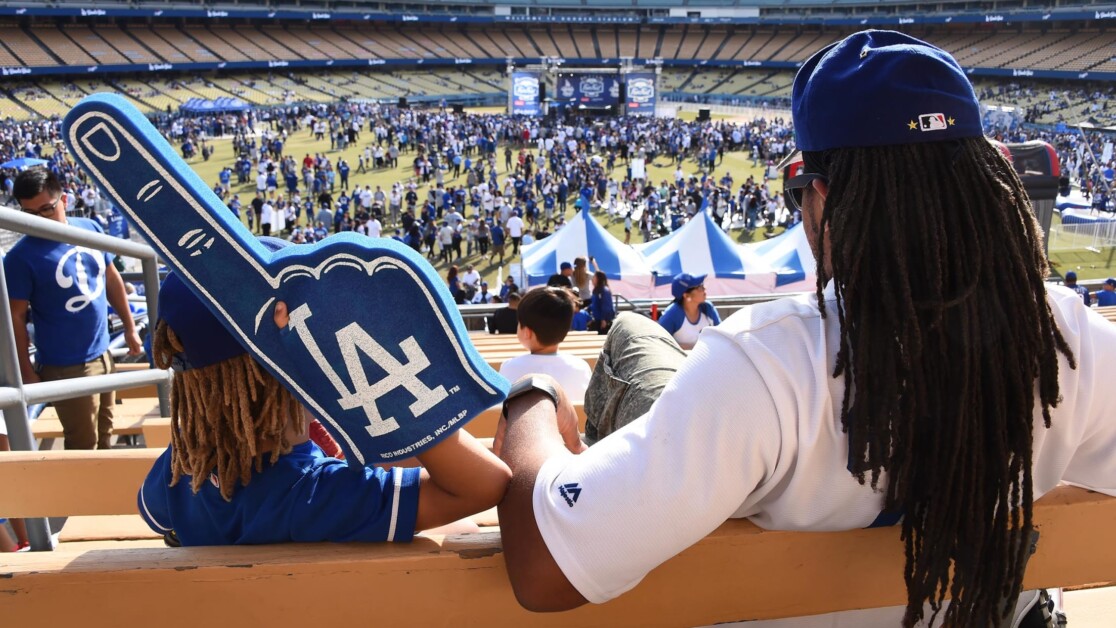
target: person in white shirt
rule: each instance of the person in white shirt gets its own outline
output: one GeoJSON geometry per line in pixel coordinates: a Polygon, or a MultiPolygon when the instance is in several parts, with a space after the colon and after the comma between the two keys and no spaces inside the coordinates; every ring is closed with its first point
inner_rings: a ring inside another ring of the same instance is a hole
{"type": "Polygon", "coordinates": [[[488,304],[492,303],[494,295],[488,291],[488,283],[481,280],[479,290],[474,296],[471,302],[474,304],[488,304]]]}
{"type": "Polygon", "coordinates": [[[374,215],[366,222],[366,233],[369,237],[378,238],[382,236],[382,224],[374,215]]]}
{"type": "MultiPolygon", "coordinates": [[[[671,359],[679,370],[644,409],[593,411],[626,404],[633,348],[613,341],[643,337],[623,333],[625,317],[610,332],[585,399],[587,422],[600,424],[612,414],[638,417],[586,449],[577,436],[576,416],[559,387],[554,404],[541,386],[511,399],[493,445],[515,476],[498,511],[508,573],[518,601],[531,610],[560,610],[609,600],[635,587],[649,571],[704,537],[728,518],[748,518],[764,529],[822,531],[895,524],[905,546],[907,604],[870,615],[858,610],[822,618],[812,626],[918,626],[931,615],[947,626],[1014,626],[1041,613],[1037,592],[1020,593],[1032,536],[1033,501],[1064,481],[1115,496],[1116,389],[1108,383],[1116,364],[1116,327],[1088,310],[1074,292],[1043,284],[1049,269],[1028,196],[1010,163],[983,135],[980,106],[964,71],[948,53],[899,32],[864,31],[824,48],[802,65],[792,87],[792,114],[803,170],[784,185],[818,260],[816,293],[747,307],[704,333],[688,357],[671,359]],[[580,488],[576,504],[559,489],[572,482],[580,488]]],[[[801,626],[794,619],[761,625],[801,626]]]]}
{"type": "MultiPolygon", "coordinates": [[[[275,212],[272,204],[270,200],[265,200],[262,206],[261,213],[261,225],[262,235],[267,236],[271,235],[273,233],[272,226],[275,221],[275,212]]],[[[279,231],[275,229],[274,233],[278,235],[279,231]]]]}
{"type": "Polygon", "coordinates": [[[577,306],[575,298],[570,290],[557,287],[544,287],[530,290],[522,297],[516,310],[519,323],[516,339],[530,352],[502,362],[499,373],[513,382],[527,375],[544,374],[551,376],[559,383],[572,403],[581,404],[592,373],[586,360],[559,351],[559,346],[569,332],[577,306]]]}
{"type": "Polygon", "coordinates": [[[524,224],[522,218],[520,218],[520,213],[517,209],[507,221],[506,227],[508,236],[511,239],[513,246],[512,256],[517,255],[523,239],[524,229],[524,224]]]}
{"type": "Polygon", "coordinates": [[[462,287],[471,286],[475,289],[479,287],[481,283],[481,276],[473,264],[466,264],[466,272],[461,276],[462,287]]]}

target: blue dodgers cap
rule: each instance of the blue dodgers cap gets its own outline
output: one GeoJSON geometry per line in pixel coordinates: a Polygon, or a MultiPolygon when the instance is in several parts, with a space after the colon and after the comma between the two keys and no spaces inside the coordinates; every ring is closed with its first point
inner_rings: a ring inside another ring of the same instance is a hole
{"type": "Polygon", "coordinates": [[[672,294],[674,299],[679,299],[689,290],[703,285],[704,280],[707,275],[693,275],[686,273],[680,273],[673,278],[672,283],[672,294]]]}
{"type": "Polygon", "coordinates": [[[1064,281],[1077,281],[1077,275],[1075,271],[1067,271],[1064,275],[1064,281]]]}
{"type": "Polygon", "coordinates": [[[560,264],[560,270],[572,270],[573,266],[570,262],[565,262],[565,261],[560,264]]]}
{"type": "Polygon", "coordinates": [[[1116,288],[1116,278],[1108,278],[1104,283],[1109,286],[1112,287],[1116,288]]]}
{"type": "MultiPolygon", "coordinates": [[[[159,291],[158,313],[160,318],[166,321],[184,347],[184,355],[175,356],[181,360],[183,369],[203,368],[248,353],[241,344],[210,311],[185,282],[174,272],[168,274],[159,291]]],[[[279,238],[261,237],[260,242],[271,251],[275,251],[289,244],[279,238]]]]}
{"type": "Polygon", "coordinates": [[[979,103],[971,84],[959,64],[946,52],[932,45],[899,32],[869,30],[856,33],[817,52],[801,67],[793,83],[792,108],[797,148],[806,151],[821,151],[839,148],[897,145],[983,136],[979,103]]]}

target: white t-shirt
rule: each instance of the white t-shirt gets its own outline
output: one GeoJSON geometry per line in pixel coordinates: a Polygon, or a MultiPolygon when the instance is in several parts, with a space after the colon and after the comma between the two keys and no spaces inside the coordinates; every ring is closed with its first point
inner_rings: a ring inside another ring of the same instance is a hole
{"type": "Polygon", "coordinates": [[[382,224],[375,218],[371,218],[367,223],[367,233],[370,237],[377,238],[381,237],[382,233],[382,224]]]}
{"type": "Polygon", "coordinates": [[[509,237],[517,238],[522,237],[524,224],[521,218],[513,215],[507,222],[507,228],[509,237]]]}
{"type": "Polygon", "coordinates": [[[546,374],[554,377],[562,387],[573,404],[581,404],[592,373],[588,363],[583,359],[560,351],[553,354],[527,354],[513,358],[502,363],[499,372],[512,383],[529,374],[546,374]]]}
{"type": "Polygon", "coordinates": [[[699,316],[696,323],[691,323],[687,317],[683,315],[683,322],[680,328],[674,332],[673,337],[683,349],[692,349],[696,344],[702,329],[713,325],[712,319],[703,312],[699,312],[699,316]]]}
{"type": "MultiPolygon", "coordinates": [[[[828,531],[869,527],[883,509],[883,495],[860,483],[847,471],[848,441],[839,418],[845,380],[831,376],[840,334],[832,288],[827,291],[829,317],[821,319],[814,295],[782,299],[744,309],[707,331],[648,414],[608,436],[581,455],[557,455],[542,466],[534,488],[533,507],[539,530],[555,560],[574,587],[591,602],[602,603],[630,590],[652,569],[706,536],[728,518],[747,518],[764,529],[828,531]],[[572,508],[558,490],[571,482],[582,489],[572,508]],[[655,499],[632,499],[653,490],[655,499]]],[[[1089,311],[1074,292],[1058,287],[1048,287],[1048,299],[1058,325],[1079,366],[1072,370],[1063,356],[1058,371],[1062,401],[1052,412],[1052,428],[1045,429],[1037,403],[1033,450],[1035,499],[1064,482],[1116,496],[1116,421],[1112,420],[1116,389],[1108,381],[1116,368],[1116,326],[1089,311]]],[[[893,627],[900,624],[902,608],[878,622],[865,616],[840,625],[893,627]]],[[[787,620],[776,625],[797,627],[799,620],[787,620]]]]}

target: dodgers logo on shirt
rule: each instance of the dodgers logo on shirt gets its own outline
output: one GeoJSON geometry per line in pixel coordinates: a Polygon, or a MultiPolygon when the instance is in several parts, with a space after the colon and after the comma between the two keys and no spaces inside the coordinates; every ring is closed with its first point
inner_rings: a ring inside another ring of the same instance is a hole
{"type": "Polygon", "coordinates": [[[76,289],[80,294],[69,298],[65,305],[67,311],[73,313],[80,312],[101,296],[105,288],[105,263],[103,253],[92,249],[76,246],[71,248],[60,258],[56,268],[54,278],[59,288],[65,291],[76,289]]]}
{"type": "Polygon", "coordinates": [[[350,459],[362,464],[417,455],[460,428],[472,417],[503,399],[509,384],[483,361],[472,346],[448,288],[431,266],[409,247],[390,239],[371,239],[350,233],[338,234],[313,245],[291,246],[273,253],[264,247],[226,208],[138,111],[119,96],[97,95],[86,98],[69,112],[63,124],[64,140],[77,161],[127,215],[139,231],[261,365],[283,382],[332,434],[350,459]],[[286,302],[291,322],[280,330],[272,320],[276,301],[286,302]]]}

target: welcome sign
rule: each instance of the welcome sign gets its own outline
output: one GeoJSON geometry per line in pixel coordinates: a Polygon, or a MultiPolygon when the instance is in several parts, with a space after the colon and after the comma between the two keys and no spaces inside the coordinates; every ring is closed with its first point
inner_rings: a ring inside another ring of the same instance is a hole
{"type": "Polygon", "coordinates": [[[333,435],[349,459],[363,464],[400,459],[423,452],[505,397],[509,384],[486,364],[473,347],[446,284],[420,255],[394,240],[343,233],[313,245],[289,246],[271,253],[233,215],[134,106],[116,95],[93,95],[70,110],[63,123],[64,141],[78,163],[120,208],[149,243],[261,365],[284,383],[333,435]],[[272,320],[275,302],[285,301],[291,318],[288,327],[279,330],[272,320]]]}

